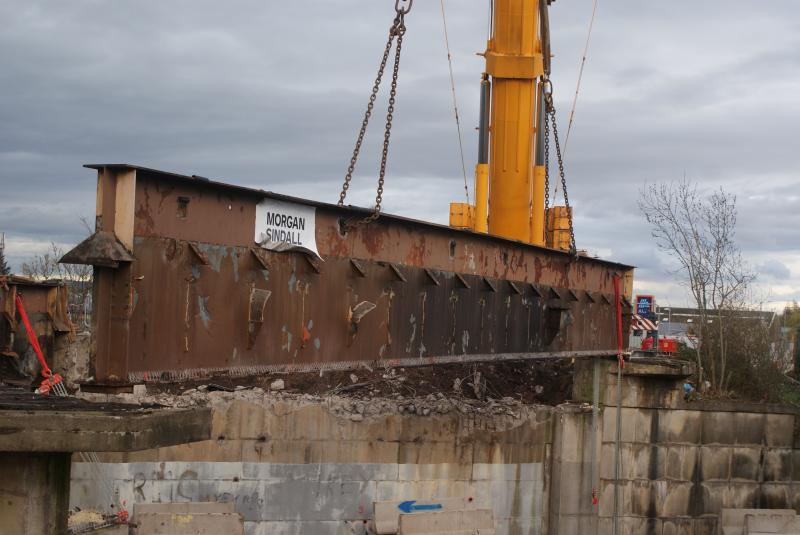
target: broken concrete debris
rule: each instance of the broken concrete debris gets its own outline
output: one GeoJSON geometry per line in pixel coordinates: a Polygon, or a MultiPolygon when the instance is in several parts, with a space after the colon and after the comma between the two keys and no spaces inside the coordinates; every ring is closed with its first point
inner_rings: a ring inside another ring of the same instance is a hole
{"type": "Polygon", "coordinates": [[[285,384],[283,379],[278,379],[270,383],[270,389],[275,391],[279,391],[284,389],[285,388],[285,384]]]}
{"type": "Polygon", "coordinates": [[[393,414],[424,416],[439,414],[457,413],[518,418],[527,405],[511,397],[498,399],[488,398],[483,401],[442,394],[412,397],[399,394],[389,397],[354,398],[343,393],[339,394],[317,395],[282,391],[281,387],[268,390],[259,387],[243,388],[230,392],[197,387],[186,390],[180,395],[164,392],[141,396],[134,396],[130,394],[104,394],[79,392],[77,396],[88,401],[101,402],[114,401],[124,403],[182,408],[198,406],[213,406],[238,401],[270,405],[281,402],[293,405],[322,404],[336,417],[357,421],[393,414]]]}

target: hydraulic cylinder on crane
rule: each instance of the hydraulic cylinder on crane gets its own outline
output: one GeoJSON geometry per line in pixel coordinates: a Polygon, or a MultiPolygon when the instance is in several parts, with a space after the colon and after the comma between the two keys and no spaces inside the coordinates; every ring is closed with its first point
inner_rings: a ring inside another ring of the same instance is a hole
{"type": "Polygon", "coordinates": [[[544,67],[540,13],[540,0],[493,0],[492,34],[485,53],[486,67],[482,87],[479,160],[476,169],[476,204],[452,203],[450,222],[452,226],[470,229],[538,245],[545,245],[544,170],[542,128],[544,112],[542,89],[544,67]],[[488,148],[488,163],[483,156],[488,148]],[[488,106],[485,99],[489,93],[488,106]],[[488,147],[485,140],[488,133],[488,147]]]}

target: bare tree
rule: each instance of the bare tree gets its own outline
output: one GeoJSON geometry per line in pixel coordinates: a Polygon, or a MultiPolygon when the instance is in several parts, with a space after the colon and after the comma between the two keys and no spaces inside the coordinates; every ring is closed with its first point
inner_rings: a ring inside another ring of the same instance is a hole
{"type": "MultiPolygon", "coordinates": [[[[82,318],[84,307],[91,293],[93,272],[92,266],[79,264],[59,264],[59,260],[65,253],[62,247],[52,242],[46,251],[33,257],[29,261],[22,264],[22,274],[37,280],[60,279],[67,285],[68,289],[70,312],[72,316],[78,315],[82,318]]],[[[73,317],[73,320],[81,319],[73,317]]]]}
{"type": "Polygon", "coordinates": [[[53,242],[51,242],[49,248],[42,253],[35,255],[22,264],[22,273],[26,276],[38,280],[44,280],[62,278],[61,265],[57,262],[63,253],[63,249],[53,242]]]}
{"type": "Polygon", "coordinates": [[[706,196],[701,195],[696,185],[684,179],[679,182],[649,185],[640,190],[639,207],[650,226],[657,246],[677,261],[677,272],[693,297],[700,316],[697,334],[701,341],[696,350],[696,356],[701,382],[705,374],[704,362],[710,365],[707,378],[715,389],[724,390],[729,382],[728,363],[728,345],[725,334],[726,311],[745,308],[748,285],[756,278],[742,258],[741,253],[735,242],[735,231],[737,216],[735,196],[720,189],[706,196]],[[716,328],[714,348],[707,342],[710,328],[716,328]]]}

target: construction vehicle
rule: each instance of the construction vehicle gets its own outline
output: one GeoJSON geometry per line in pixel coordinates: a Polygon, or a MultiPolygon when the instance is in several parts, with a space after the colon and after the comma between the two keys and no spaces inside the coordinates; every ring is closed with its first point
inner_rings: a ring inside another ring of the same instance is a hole
{"type": "Polygon", "coordinates": [[[548,9],[551,0],[495,0],[491,11],[493,32],[485,50],[486,71],[482,76],[479,128],[478,162],[475,169],[475,204],[452,203],[450,209],[450,226],[504,237],[526,243],[575,252],[572,210],[569,206],[560,147],[555,121],[550,74],[550,55],[548,9]],[[565,201],[565,206],[549,206],[549,130],[554,129],[560,175],[565,201]]]}

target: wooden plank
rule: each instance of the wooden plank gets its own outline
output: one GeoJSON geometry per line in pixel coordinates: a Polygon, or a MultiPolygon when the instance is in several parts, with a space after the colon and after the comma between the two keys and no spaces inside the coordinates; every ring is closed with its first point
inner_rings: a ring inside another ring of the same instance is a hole
{"type": "Polygon", "coordinates": [[[116,177],[114,232],[118,239],[129,251],[133,250],[135,206],[136,170],[129,170],[119,172],[116,177]]]}

